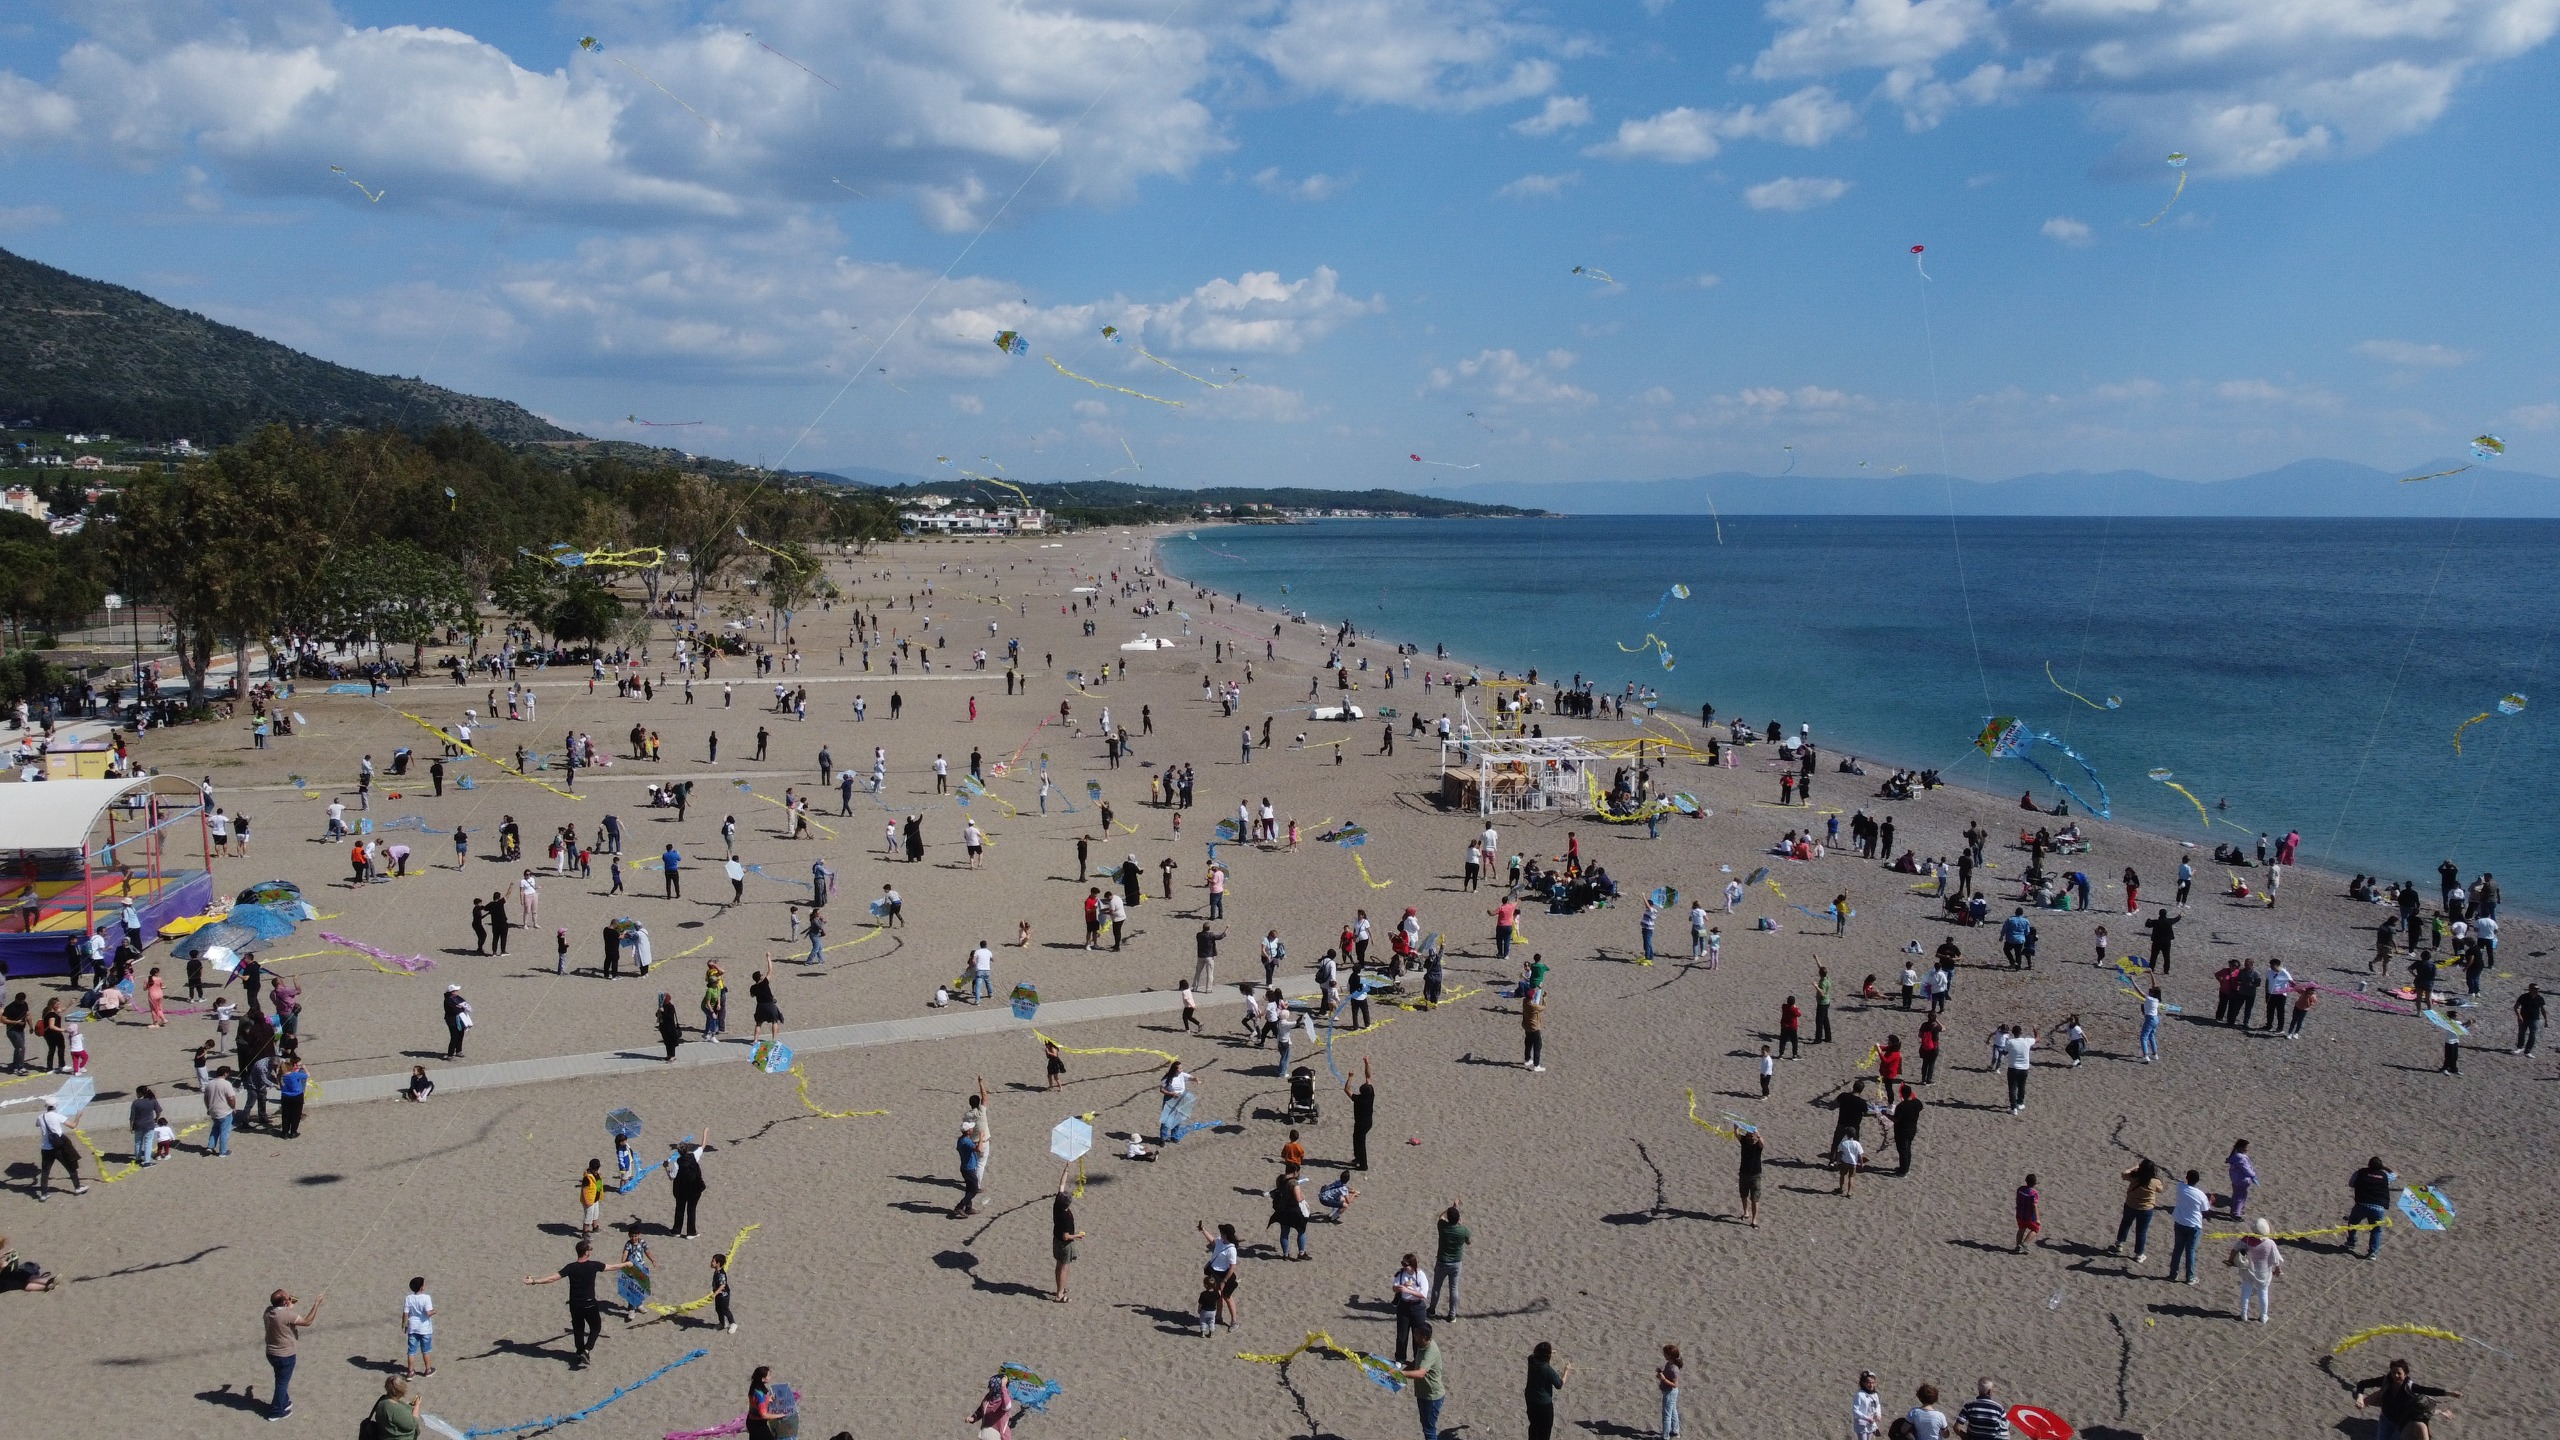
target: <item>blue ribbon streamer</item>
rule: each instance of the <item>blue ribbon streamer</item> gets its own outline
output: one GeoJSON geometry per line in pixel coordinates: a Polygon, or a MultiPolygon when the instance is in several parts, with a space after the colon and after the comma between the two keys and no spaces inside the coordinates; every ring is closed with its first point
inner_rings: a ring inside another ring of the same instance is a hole
{"type": "Polygon", "coordinates": [[[696,1349],[679,1359],[661,1367],[640,1380],[618,1388],[605,1398],[580,1411],[507,1426],[493,1427],[476,1427],[464,1432],[465,1440],[478,1440],[482,1437],[514,1434],[529,1431],[549,1429],[583,1420],[636,1390],[659,1379],[672,1371],[709,1355],[708,1350],[696,1349]]]}

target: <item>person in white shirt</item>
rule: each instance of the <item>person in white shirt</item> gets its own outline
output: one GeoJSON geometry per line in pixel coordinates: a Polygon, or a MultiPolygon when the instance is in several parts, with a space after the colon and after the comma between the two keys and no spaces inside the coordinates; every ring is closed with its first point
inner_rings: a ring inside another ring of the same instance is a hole
{"type": "Polygon", "coordinates": [[[2011,1114],[2020,1114],[2025,1107],[2027,1084],[2031,1063],[2031,1052],[2038,1040],[2023,1025],[2013,1026],[2007,1048],[2008,1084],[2011,1114]]]}
{"type": "Polygon", "coordinates": [[[2200,1170],[2189,1169],[2174,1193],[2172,1206],[2173,1246],[2169,1261],[2168,1278],[2173,1282],[2180,1280],[2182,1260],[2184,1282],[2192,1286],[2200,1283],[2196,1275],[2196,1256],[2203,1223],[2212,1203],[2210,1194],[2200,1186],[2200,1170]]]}
{"type": "Polygon", "coordinates": [[[1837,1171],[1836,1193],[1845,1195],[1854,1193],[1854,1180],[1863,1160],[1863,1144],[1853,1135],[1843,1135],[1834,1150],[1834,1158],[1837,1171]]]}
{"type": "Polygon", "coordinates": [[[971,996],[973,1003],[981,997],[991,999],[993,994],[992,968],[994,959],[991,948],[982,939],[971,954],[971,996]]]}
{"type": "Polygon", "coordinates": [[[1724,889],[1725,909],[1728,914],[1733,913],[1737,908],[1744,894],[1744,887],[1740,879],[1729,879],[1724,889]]]}
{"type": "Polygon", "coordinates": [[[1877,1390],[1877,1378],[1873,1371],[1863,1371],[1852,1399],[1851,1440],[1881,1440],[1883,1421],[1883,1401],[1877,1390]]]}
{"type": "Polygon", "coordinates": [[[434,1302],[425,1289],[425,1277],[413,1277],[402,1303],[403,1326],[406,1343],[405,1367],[410,1378],[422,1378],[436,1373],[432,1360],[434,1302]]]}
{"type": "Polygon", "coordinates": [[[964,825],[964,846],[969,866],[972,870],[980,868],[985,844],[983,833],[972,819],[964,825]]]}
{"type": "Polygon", "coordinates": [[[738,856],[731,854],[724,863],[724,872],[732,888],[732,904],[742,903],[744,882],[746,871],[738,856]]]}
{"type": "Polygon", "coordinates": [[[2259,1323],[2271,1322],[2271,1285],[2282,1269],[2282,1258],[2269,1221],[2262,1217],[2254,1222],[2252,1233],[2232,1242],[2225,1264],[2241,1270],[2241,1297],[2239,1318],[2244,1324],[2250,1320],[2253,1304],[2259,1323]]]}

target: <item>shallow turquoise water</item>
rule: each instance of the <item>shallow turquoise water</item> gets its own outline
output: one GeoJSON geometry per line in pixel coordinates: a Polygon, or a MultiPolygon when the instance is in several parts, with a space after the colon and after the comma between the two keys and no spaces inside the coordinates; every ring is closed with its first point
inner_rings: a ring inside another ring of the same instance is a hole
{"type": "MultiPolygon", "coordinates": [[[[2215,825],[2216,839],[2300,829],[2309,863],[2432,883],[2438,860],[2496,872],[2513,904],[2548,914],[2560,889],[2560,815],[2554,812],[2560,690],[2536,699],[2560,651],[2560,522],[1986,519],[1755,517],[1712,518],[1583,516],[1539,521],[1346,521],[1179,532],[1163,548],[1173,572],[1266,606],[1288,605],[1482,663],[1659,687],[1666,712],[1810,723],[1824,750],[1946,770],[1950,779],[2002,793],[2052,789],[2023,764],[1989,761],[1971,746],[1987,715],[2017,716],[2088,757],[2109,790],[2115,818],[2195,840],[2205,836],[2193,806],[2145,774],[2161,767],[2248,832],[2215,825]],[[2526,712],[2473,725],[2455,754],[2454,729],[2512,691],[2529,697],[2526,712]],[[1643,645],[1651,631],[1678,657],[1673,671],[1617,647],[1643,645]],[[2047,661],[2061,684],[2117,710],[2090,709],[2046,680],[2047,661]],[[1646,619],[1675,581],[1692,591],[1646,619]]],[[[2040,747],[2038,757],[2094,799],[2075,766],[2040,747]]]]}

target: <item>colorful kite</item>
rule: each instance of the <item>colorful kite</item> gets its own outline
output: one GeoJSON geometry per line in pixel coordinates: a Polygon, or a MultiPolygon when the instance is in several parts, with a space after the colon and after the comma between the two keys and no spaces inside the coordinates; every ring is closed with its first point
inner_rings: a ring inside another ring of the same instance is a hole
{"type": "Polygon", "coordinates": [[[2482,461],[2504,456],[2507,446],[2498,436],[2484,434],[2474,438],[2470,443],[2472,453],[2482,461]]]}
{"type": "Polygon", "coordinates": [[[1926,274],[1924,261],[1925,245],[1915,244],[1909,247],[1909,251],[1915,262],[1915,268],[1922,279],[1928,280],[1932,279],[1926,274]]]}
{"type": "Polygon", "coordinates": [[[2483,712],[2470,718],[2457,727],[2453,735],[2453,743],[2458,755],[2462,752],[2462,733],[2471,726],[2491,718],[2492,713],[2505,716],[2512,716],[2523,712],[2527,704],[2527,698],[2519,693],[2510,693],[2495,704],[2494,712],[2483,712]]]}
{"type": "Polygon", "coordinates": [[[2028,730],[2024,722],[2014,717],[1993,717],[1976,737],[1975,746],[1993,760],[2016,759],[2025,763],[2100,818],[2111,818],[2111,803],[2106,787],[2091,764],[2067,745],[2044,732],[2028,730]],[[2094,804],[2036,760],[2030,751],[2036,744],[2050,747],[2077,763],[2098,791],[2099,799],[2094,804]]]}
{"type": "Polygon", "coordinates": [[[1619,283],[1608,273],[1596,268],[1577,265],[1572,270],[1572,274],[1581,275],[1599,282],[1613,286],[1619,283]]]}
{"type": "Polygon", "coordinates": [[[999,331],[994,338],[994,344],[1001,351],[1012,354],[1022,354],[1027,352],[1027,342],[1018,332],[1009,329],[999,331]]]}
{"type": "Polygon", "coordinates": [[[1658,618],[1669,602],[1675,599],[1685,601],[1692,594],[1685,584],[1674,583],[1666,592],[1660,603],[1644,618],[1649,621],[1658,618]]]}
{"type": "Polygon", "coordinates": [[[1447,468],[1464,469],[1480,468],[1480,462],[1472,464],[1462,464],[1433,460],[1428,460],[1416,453],[1409,453],[1409,459],[1414,462],[1447,468]]]}

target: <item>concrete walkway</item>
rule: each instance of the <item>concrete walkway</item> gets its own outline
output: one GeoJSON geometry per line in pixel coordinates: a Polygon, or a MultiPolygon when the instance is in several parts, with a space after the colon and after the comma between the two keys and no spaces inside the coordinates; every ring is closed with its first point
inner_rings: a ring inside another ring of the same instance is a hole
{"type": "MultiPolygon", "coordinates": [[[[784,1041],[797,1055],[1061,1027],[1083,1022],[1178,1012],[1181,992],[1168,990],[1043,1003],[1035,1021],[1017,1020],[1003,999],[917,1017],[785,1032],[784,1041]]],[[[671,1063],[657,1047],[541,1057],[481,1064],[429,1065],[440,1095],[537,1084],[602,1075],[632,1075],[747,1063],[752,1045],[733,1040],[695,1041],[684,1043],[671,1063]]],[[[310,1103],[317,1108],[393,1099],[405,1089],[409,1076],[403,1073],[325,1079],[310,1103]]],[[[0,1136],[32,1136],[39,1105],[31,1098],[0,1113],[0,1136]]],[[[1195,994],[1202,1010],[1238,1003],[1242,997],[1232,984],[1195,994]]],[[[194,1105],[172,1097],[173,1115],[194,1105]]],[[[43,1082],[33,1080],[19,1090],[37,1089],[43,1082]]]]}

